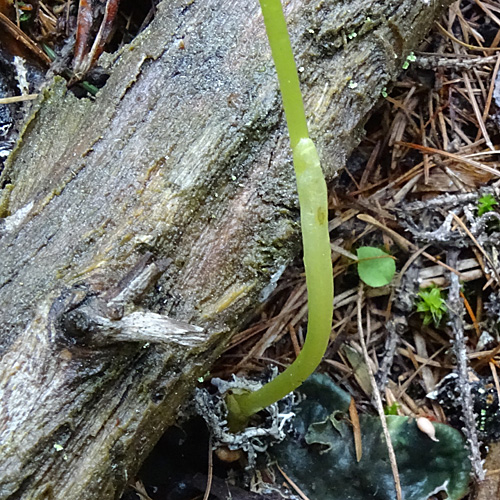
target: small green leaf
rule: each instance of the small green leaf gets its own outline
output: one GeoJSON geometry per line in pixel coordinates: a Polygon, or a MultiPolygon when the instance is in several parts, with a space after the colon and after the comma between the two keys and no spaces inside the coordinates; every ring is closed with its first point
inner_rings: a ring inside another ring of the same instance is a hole
{"type": "Polygon", "coordinates": [[[390,283],[395,275],[396,269],[395,259],[380,249],[373,247],[361,247],[357,249],[358,265],[358,273],[361,280],[366,284],[372,287],[379,287],[384,286],[390,283]]]}
{"type": "Polygon", "coordinates": [[[446,303],[441,289],[434,285],[422,290],[418,294],[418,299],[416,304],[417,308],[417,312],[421,313],[423,322],[427,327],[432,321],[437,328],[443,316],[447,311],[446,303]]]}
{"type": "Polygon", "coordinates": [[[398,414],[398,407],[399,409],[401,405],[396,402],[395,401],[392,405],[384,407],[384,414],[387,415],[392,415],[397,416],[398,414]]]}
{"type": "Polygon", "coordinates": [[[416,61],[416,57],[414,53],[412,51],[407,57],[405,61],[402,66],[403,69],[405,70],[409,68],[411,62],[412,62],[416,61]]]}
{"type": "Polygon", "coordinates": [[[492,211],[495,209],[493,207],[499,203],[497,201],[492,194],[485,194],[479,198],[478,203],[477,210],[478,208],[478,216],[481,216],[488,212],[492,211]]]}

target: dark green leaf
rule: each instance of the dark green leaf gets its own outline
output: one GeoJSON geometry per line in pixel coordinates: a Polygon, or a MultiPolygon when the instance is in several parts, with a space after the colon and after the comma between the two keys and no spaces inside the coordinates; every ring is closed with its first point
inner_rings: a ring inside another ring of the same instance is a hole
{"type": "MultiPolygon", "coordinates": [[[[312,500],[392,500],[396,497],[393,478],[388,458],[386,446],[378,417],[364,415],[360,417],[363,456],[359,464],[356,459],[352,427],[349,422],[345,403],[350,396],[340,398],[342,410],[332,411],[331,400],[339,400],[338,388],[329,399],[328,393],[331,382],[326,384],[329,377],[317,375],[305,382],[306,391],[296,409],[297,414],[295,431],[289,439],[272,448],[280,466],[304,492],[312,500]],[[315,394],[319,396],[321,401],[315,400],[315,394]],[[326,401],[328,409],[322,405],[326,401]]],[[[387,421],[396,454],[404,500],[427,500],[430,495],[444,490],[450,500],[458,500],[465,494],[469,480],[470,466],[464,441],[460,433],[451,427],[435,423],[437,442],[434,442],[418,429],[414,421],[406,417],[388,416],[387,421]]]]}

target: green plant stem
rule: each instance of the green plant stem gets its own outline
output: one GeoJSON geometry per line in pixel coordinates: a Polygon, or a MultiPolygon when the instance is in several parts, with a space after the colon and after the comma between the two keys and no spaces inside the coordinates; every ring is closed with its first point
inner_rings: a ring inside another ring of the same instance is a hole
{"type": "Polygon", "coordinates": [[[244,425],[248,417],[282,398],[298,387],[312,374],[319,364],[326,350],[330,336],[333,307],[333,277],[328,226],[327,190],[317,151],[312,141],[309,137],[297,72],[280,0],[260,0],[267,32],[279,80],[291,143],[299,197],[304,259],[308,297],[308,321],[307,336],[302,350],[293,364],[277,377],[257,391],[243,394],[232,394],[226,398],[229,411],[229,423],[233,428],[244,425]]]}
{"type": "Polygon", "coordinates": [[[292,151],[296,147],[300,139],[309,137],[307,124],[299,81],[286,23],[283,13],[280,0],[259,0],[270,46],[278,77],[286,119],[290,137],[292,151]]]}

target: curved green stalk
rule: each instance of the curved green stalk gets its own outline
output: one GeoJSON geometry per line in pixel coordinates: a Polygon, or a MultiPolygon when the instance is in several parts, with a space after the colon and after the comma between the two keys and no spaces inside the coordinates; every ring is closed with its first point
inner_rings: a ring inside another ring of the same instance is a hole
{"type": "Polygon", "coordinates": [[[230,426],[236,428],[244,424],[248,417],[282,398],[301,385],[318,366],[326,350],[330,334],[333,309],[333,278],[328,228],[327,191],[317,152],[313,142],[309,139],[307,125],[297,72],[280,0],[260,0],[267,32],[278,76],[290,137],[299,198],[304,258],[308,296],[308,321],[307,336],[302,350],[293,364],[277,377],[257,391],[248,393],[229,395],[226,399],[229,411],[230,426]]]}

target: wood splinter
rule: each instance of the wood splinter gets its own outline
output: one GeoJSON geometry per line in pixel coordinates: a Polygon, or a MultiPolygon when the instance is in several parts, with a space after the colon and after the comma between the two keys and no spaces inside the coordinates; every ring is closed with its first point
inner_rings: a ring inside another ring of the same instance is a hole
{"type": "Polygon", "coordinates": [[[147,253],[139,261],[120,281],[117,285],[101,295],[96,295],[84,285],[76,286],[68,295],[67,299],[58,304],[55,315],[55,324],[61,338],[70,339],[72,343],[99,346],[106,346],[121,342],[139,342],[163,344],[173,343],[189,347],[202,343],[206,338],[206,333],[202,328],[155,313],[141,308],[138,303],[166,269],[171,260],[165,259],[153,261],[152,253],[147,253]]]}
{"type": "Polygon", "coordinates": [[[176,344],[189,347],[203,343],[206,339],[206,332],[200,327],[172,319],[166,316],[148,311],[136,311],[125,315],[119,320],[110,319],[99,314],[96,305],[91,302],[66,313],[59,318],[59,325],[73,342],[97,346],[105,346],[121,342],[139,342],[163,344],[176,344]]]}

